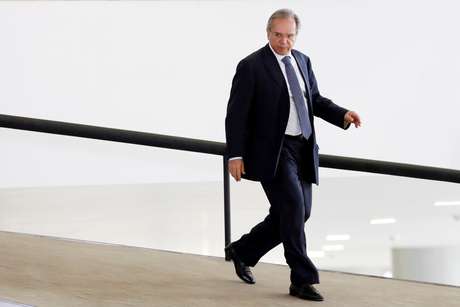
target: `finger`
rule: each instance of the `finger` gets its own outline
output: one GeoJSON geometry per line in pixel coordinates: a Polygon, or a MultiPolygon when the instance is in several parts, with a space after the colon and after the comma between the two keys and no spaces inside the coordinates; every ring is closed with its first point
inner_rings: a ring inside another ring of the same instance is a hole
{"type": "Polygon", "coordinates": [[[233,178],[236,179],[237,179],[237,175],[236,168],[233,164],[230,169],[230,172],[233,178]]]}
{"type": "Polygon", "coordinates": [[[229,163],[228,166],[229,173],[230,171],[231,173],[234,168],[234,164],[233,163],[229,163]]]}
{"type": "Polygon", "coordinates": [[[239,165],[237,164],[233,166],[233,176],[236,181],[240,180],[239,179],[239,165]]]}
{"type": "Polygon", "coordinates": [[[361,122],[359,115],[357,113],[353,112],[352,114],[353,118],[353,122],[356,123],[354,124],[360,126],[361,122]]]}
{"type": "Polygon", "coordinates": [[[236,174],[234,168],[232,168],[234,167],[230,168],[229,173],[230,171],[231,176],[235,179],[236,179],[236,174]]]}
{"type": "Polygon", "coordinates": [[[241,166],[242,164],[242,174],[245,174],[244,162],[242,162],[241,166]]]}
{"type": "Polygon", "coordinates": [[[233,165],[232,161],[228,161],[228,170],[231,174],[232,173],[233,165]]]}

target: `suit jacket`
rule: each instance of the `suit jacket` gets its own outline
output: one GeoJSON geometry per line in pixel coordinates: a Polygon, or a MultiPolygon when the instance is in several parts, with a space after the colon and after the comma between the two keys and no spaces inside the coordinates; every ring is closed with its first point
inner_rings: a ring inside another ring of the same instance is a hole
{"type": "MultiPolygon", "coordinates": [[[[225,122],[227,149],[226,154],[227,158],[242,156],[244,161],[245,173],[242,178],[258,181],[264,181],[273,179],[276,173],[289,115],[290,103],[287,84],[277,60],[268,44],[239,62],[232,84],[225,122]]],[[[293,48],[291,52],[299,67],[307,90],[307,102],[312,130],[313,145],[311,149],[312,154],[308,156],[310,167],[310,179],[312,183],[318,184],[319,150],[316,140],[313,115],[317,116],[343,129],[347,129],[350,125],[344,126],[344,116],[347,110],[335,104],[327,98],[320,95],[309,57],[293,48]]]]}

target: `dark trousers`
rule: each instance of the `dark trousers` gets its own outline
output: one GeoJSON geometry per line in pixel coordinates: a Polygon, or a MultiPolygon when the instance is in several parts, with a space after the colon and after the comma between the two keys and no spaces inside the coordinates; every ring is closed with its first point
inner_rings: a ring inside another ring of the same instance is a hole
{"type": "Polygon", "coordinates": [[[320,283],[317,269],[307,255],[306,250],[306,240],[304,226],[310,215],[312,199],[312,186],[308,179],[312,163],[311,152],[311,141],[300,138],[286,137],[281,152],[277,172],[273,180],[260,182],[270,203],[269,213],[264,220],[252,228],[250,232],[242,236],[238,241],[234,242],[234,249],[244,263],[249,266],[255,266],[262,256],[279,244],[283,243],[285,259],[291,270],[291,282],[297,285],[305,283],[312,284],[320,283]]]}

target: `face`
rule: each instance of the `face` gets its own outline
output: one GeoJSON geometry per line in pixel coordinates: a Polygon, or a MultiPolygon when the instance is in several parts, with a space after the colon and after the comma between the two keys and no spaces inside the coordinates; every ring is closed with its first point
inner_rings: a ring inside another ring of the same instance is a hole
{"type": "Polygon", "coordinates": [[[296,24],[294,18],[277,18],[272,21],[271,29],[267,32],[267,36],[270,44],[276,53],[283,55],[288,54],[293,47],[295,42],[296,36],[296,24]]]}

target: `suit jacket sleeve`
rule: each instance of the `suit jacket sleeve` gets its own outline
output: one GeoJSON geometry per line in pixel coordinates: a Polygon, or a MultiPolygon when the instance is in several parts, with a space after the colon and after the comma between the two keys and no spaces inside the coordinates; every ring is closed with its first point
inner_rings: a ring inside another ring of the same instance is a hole
{"type": "Polygon", "coordinates": [[[329,99],[325,97],[321,96],[314,73],[312,69],[311,62],[307,56],[307,67],[309,75],[309,79],[312,97],[313,111],[314,115],[319,117],[325,120],[330,123],[335,125],[343,129],[348,129],[351,124],[347,124],[344,128],[344,116],[348,110],[341,107],[335,104],[329,99]]]}
{"type": "Polygon", "coordinates": [[[250,63],[243,59],[237,66],[236,72],[232,82],[231,90],[227,108],[227,113],[225,122],[227,149],[227,157],[233,157],[244,156],[245,148],[245,140],[247,135],[248,121],[251,105],[253,99],[255,82],[254,81],[254,75],[250,63]]]}

